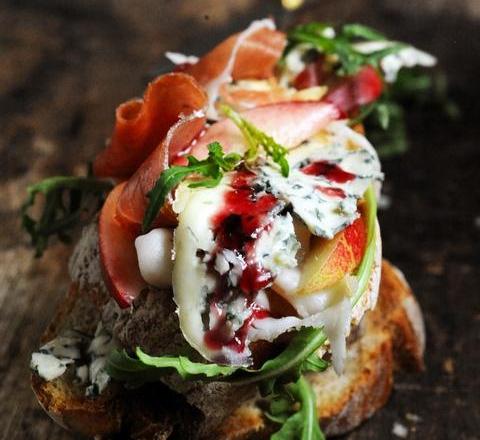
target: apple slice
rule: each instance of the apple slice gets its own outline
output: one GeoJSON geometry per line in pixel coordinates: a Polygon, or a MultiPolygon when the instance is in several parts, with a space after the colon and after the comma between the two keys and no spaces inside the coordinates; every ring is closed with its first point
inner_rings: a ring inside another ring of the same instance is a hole
{"type": "Polygon", "coordinates": [[[135,247],[134,245],[135,235],[121,224],[116,217],[116,210],[119,197],[126,183],[121,183],[114,188],[108,196],[101,211],[99,219],[99,239],[100,257],[102,269],[107,287],[110,293],[122,308],[129,307],[134,299],[147,284],[143,279],[140,273],[135,247]]]}
{"type": "Polygon", "coordinates": [[[319,291],[334,284],[343,278],[346,274],[351,272],[357,267],[360,262],[365,249],[366,241],[366,231],[364,221],[362,217],[360,217],[344,230],[335,235],[334,239],[328,240],[318,237],[313,237],[311,241],[310,249],[301,267],[301,276],[298,289],[296,290],[295,295],[308,295],[319,291]]]}

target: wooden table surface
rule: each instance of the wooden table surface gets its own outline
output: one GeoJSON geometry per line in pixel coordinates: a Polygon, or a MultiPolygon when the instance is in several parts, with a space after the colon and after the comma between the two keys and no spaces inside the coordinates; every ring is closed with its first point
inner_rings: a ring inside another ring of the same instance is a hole
{"type": "Polygon", "coordinates": [[[113,0],[100,2],[93,0],[4,0],[0,2],[0,270],[0,439],[67,439],[73,437],[53,424],[38,406],[29,386],[28,358],[67,287],[66,264],[70,249],[57,243],[39,260],[35,260],[19,227],[18,212],[26,185],[49,175],[76,172],[100,150],[111,129],[115,105],[128,97],[140,95],[148,78],[165,65],[162,54],[167,49],[199,54],[224,36],[248,23],[254,17],[274,14],[283,26],[303,18],[340,21],[361,21],[437,54],[451,81],[451,94],[464,112],[461,121],[450,121],[436,111],[409,110],[411,149],[406,155],[384,162],[387,192],[393,204],[381,213],[385,254],[405,272],[424,310],[428,336],[425,375],[398,375],[393,395],[386,407],[347,438],[352,439],[391,439],[394,421],[407,425],[411,439],[480,439],[480,245],[480,104],[480,0],[410,2],[399,0],[310,1],[300,12],[285,14],[276,0],[198,1],[113,0]],[[420,417],[415,422],[409,414],[420,417]]]}

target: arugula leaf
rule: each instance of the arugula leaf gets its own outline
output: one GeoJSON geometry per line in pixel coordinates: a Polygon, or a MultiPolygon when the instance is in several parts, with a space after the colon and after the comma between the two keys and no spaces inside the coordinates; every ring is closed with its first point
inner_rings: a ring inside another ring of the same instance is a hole
{"type": "Polygon", "coordinates": [[[358,115],[350,121],[350,126],[363,121],[369,138],[376,148],[380,157],[387,158],[404,153],[408,148],[408,137],[404,107],[411,108],[415,106],[426,113],[435,112],[451,120],[459,119],[460,112],[456,103],[449,98],[446,76],[440,72],[435,72],[431,74],[424,72],[421,68],[417,67],[412,69],[400,69],[396,81],[385,89],[380,99],[361,108],[358,115]]]}
{"type": "Polygon", "coordinates": [[[387,38],[385,35],[374,29],[365,25],[360,24],[356,23],[347,24],[343,25],[342,30],[342,34],[347,37],[352,38],[358,38],[372,41],[381,40],[386,40],[387,38]]]}
{"type": "Polygon", "coordinates": [[[231,153],[225,155],[221,146],[218,142],[214,142],[208,145],[208,157],[202,161],[192,156],[187,156],[188,165],[184,166],[173,166],[163,171],[152,189],[147,195],[149,201],[142,224],[142,228],[143,232],[147,232],[164,203],[166,198],[172,189],[177,186],[180,182],[193,174],[199,174],[206,178],[190,183],[191,188],[202,187],[206,187],[210,188],[218,185],[223,176],[223,172],[231,171],[239,164],[242,158],[239,154],[231,153]]]}
{"type": "Polygon", "coordinates": [[[106,194],[113,186],[111,182],[90,177],[55,176],[44,180],[36,184],[30,185],[27,189],[28,196],[21,209],[22,227],[29,233],[32,243],[36,250],[35,256],[40,257],[48,245],[49,237],[56,234],[60,240],[65,242],[70,240],[69,234],[79,223],[87,223],[100,208],[106,194]],[[27,213],[34,206],[38,194],[43,194],[45,198],[42,212],[37,220],[27,213]]]}
{"type": "Polygon", "coordinates": [[[183,356],[175,357],[152,357],[145,353],[138,347],[136,351],[138,358],[142,363],[148,366],[156,368],[174,368],[183,379],[203,375],[207,377],[229,376],[239,369],[238,367],[224,366],[212,363],[207,364],[194,362],[190,361],[187,357],[183,356]]]}
{"type": "Polygon", "coordinates": [[[107,364],[108,373],[117,380],[138,382],[156,380],[168,369],[174,369],[184,378],[190,378],[198,376],[228,378],[229,382],[240,385],[258,383],[269,389],[267,394],[271,393],[275,383],[275,379],[283,375],[286,379],[297,378],[302,371],[322,371],[329,365],[319,359],[315,359],[312,355],[327,339],[322,329],[302,328],[294,337],[286,349],[278,356],[268,361],[258,370],[228,366],[224,366],[212,363],[206,364],[193,362],[184,356],[174,357],[167,356],[157,357],[150,357],[139,348],[136,352],[136,358],[131,357],[124,351],[115,350],[110,354],[107,364]],[[308,361],[305,365],[304,362],[308,357],[308,361]]]}
{"type": "Polygon", "coordinates": [[[325,23],[314,22],[304,25],[300,25],[292,29],[287,36],[288,40],[288,44],[284,52],[283,59],[297,44],[308,44],[314,49],[323,54],[328,56],[338,75],[351,75],[357,73],[364,65],[371,65],[379,69],[380,60],[389,54],[397,52],[408,45],[401,43],[393,43],[387,47],[367,54],[359,52],[355,47],[355,43],[363,41],[383,41],[386,39],[384,35],[369,27],[358,24],[348,24],[333,32],[333,27],[325,23]],[[327,32],[330,28],[332,32],[327,32]]]}
{"type": "Polygon", "coordinates": [[[114,379],[131,383],[142,383],[159,380],[160,377],[173,370],[174,370],[184,379],[197,379],[203,376],[207,378],[216,377],[225,377],[234,373],[239,368],[230,366],[224,366],[212,363],[201,363],[193,362],[184,356],[150,356],[137,347],[136,353],[137,359],[128,355],[125,350],[115,350],[111,352],[108,358],[106,368],[109,375],[114,379]]]}
{"type": "Polygon", "coordinates": [[[356,271],[356,275],[358,278],[358,286],[356,291],[352,298],[352,307],[356,304],[365,291],[373,269],[376,247],[376,225],[377,207],[375,195],[373,187],[371,185],[365,193],[364,197],[366,205],[366,226],[367,232],[365,252],[359,265],[356,271]]]}
{"type": "Polygon", "coordinates": [[[322,372],[326,370],[330,365],[330,363],[321,358],[314,352],[304,360],[300,366],[300,373],[311,372],[322,372]]]}
{"type": "Polygon", "coordinates": [[[296,372],[298,375],[298,369],[302,362],[326,342],[327,337],[322,329],[306,327],[299,330],[290,342],[286,349],[276,357],[265,362],[261,368],[257,370],[239,371],[236,375],[231,378],[231,381],[240,385],[250,384],[262,381],[265,394],[272,391],[274,384],[274,379],[287,373],[296,372]]]}
{"type": "Polygon", "coordinates": [[[301,407],[291,415],[286,418],[285,414],[269,415],[270,420],[282,423],[282,428],[271,436],[271,440],[289,440],[293,439],[308,440],[325,440],[325,437],[320,428],[318,418],[316,406],[316,396],[310,385],[303,375],[296,382],[286,385],[284,391],[284,396],[276,400],[282,404],[280,406],[277,402],[276,406],[270,406],[271,411],[278,412],[286,409],[290,396],[291,402],[290,412],[297,401],[301,407]]]}
{"type": "Polygon", "coordinates": [[[253,163],[258,156],[260,147],[262,147],[266,154],[272,158],[280,167],[283,176],[288,178],[289,172],[289,165],[286,156],[288,153],[288,149],[278,143],[270,136],[260,130],[244,118],[238,113],[230,107],[226,105],[222,105],[221,109],[224,114],[235,123],[246,139],[249,147],[245,155],[245,161],[248,163],[253,163]]]}
{"type": "Polygon", "coordinates": [[[380,157],[385,158],[404,153],[408,148],[408,138],[407,134],[404,109],[401,105],[385,97],[379,100],[375,109],[365,120],[364,124],[370,140],[375,146],[380,157]]]}

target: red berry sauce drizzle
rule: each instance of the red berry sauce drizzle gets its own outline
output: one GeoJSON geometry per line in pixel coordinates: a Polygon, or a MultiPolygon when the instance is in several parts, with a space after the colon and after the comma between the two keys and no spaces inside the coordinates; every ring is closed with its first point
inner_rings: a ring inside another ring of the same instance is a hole
{"type": "MultiPolygon", "coordinates": [[[[322,160],[310,163],[301,169],[304,174],[316,176],[325,176],[327,179],[336,183],[345,183],[355,179],[355,175],[344,170],[338,165],[332,162],[322,160]]],[[[345,192],[340,188],[336,188],[320,186],[316,188],[323,193],[329,196],[342,198],[346,198],[345,192]]]]}
{"type": "Polygon", "coordinates": [[[232,250],[242,261],[242,272],[236,286],[232,286],[229,276],[229,272],[221,275],[215,290],[209,299],[210,305],[210,314],[217,317],[215,326],[206,332],[204,339],[206,345],[213,350],[219,350],[225,346],[238,353],[244,352],[249,328],[256,319],[261,319],[269,316],[269,312],[258,305],[255,300],[259,291],[271,285],[272,281],[272,274],[261,266],[258,262],[255,255],[255,242],[261,233],[270,227],[272,219],[272,214],[278,207],[280,203],[276,197],[264,192],[260,193],[255,190],[254,181],[256,177],[252,172],[240,170],[236,172],[231,183],[232,190],[226,193],[223,206],[213,219],[213,228],[216,239],[216,250],[208,265],[212,271],[216,255],[224,249],[232,250]],[[225,306],[240,295],[249,313],[239,328],[233,332],[225,306]]]}

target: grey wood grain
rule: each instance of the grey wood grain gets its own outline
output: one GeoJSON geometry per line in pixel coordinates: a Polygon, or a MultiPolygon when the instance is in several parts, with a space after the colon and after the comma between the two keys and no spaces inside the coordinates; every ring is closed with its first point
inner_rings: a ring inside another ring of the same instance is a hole
{"type": "Polygon", "coordinates": [[[480,228],[480,148],[479,100],[480,4],[476,0],[412,2],[399,1],[311,1],[293,16],[281,12],[278,1],[153,1],[12,0],[0,2],[0,336],[0,439],[67,439],[72,437],[48,419],[35,400],[29,384],[28,358],[68,285],[66,263],[70,249],[56,243],[41,260],[35,260],[19,228],[18,213],[26,185],[48,175],[77,172],[100,150],[112,126],[114,106],[123,100],[141,93],[148,76],[168,65],[161,58],[166,48],[199,54],[227,34],[244,26],[252,18],[273,13],[284,26],[298,19],[351,20],[371,23],[393,36],[410,41],[439,55],[441,63],[451,78],[453,95],[462,106],[464,115],[460,123],[449,122],[437,114],[424,114],[413,111],[409,116],[412,148],[404,157],[385,162],[387,192],[393,199],[391,208],[381,213],[385,254],[405,271],[424,308],[428,332],[427,372],[419,376],[398,376],[394,393],[386,407],[347,438],[352,439],[391,438],[394,421],[407,425],[411,439],[480,439],[480,359],[479,250],[480,228]],[[412,420],[411,413],[421,418],[412,420]]]}

